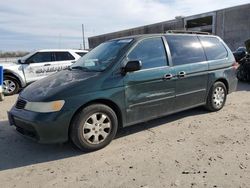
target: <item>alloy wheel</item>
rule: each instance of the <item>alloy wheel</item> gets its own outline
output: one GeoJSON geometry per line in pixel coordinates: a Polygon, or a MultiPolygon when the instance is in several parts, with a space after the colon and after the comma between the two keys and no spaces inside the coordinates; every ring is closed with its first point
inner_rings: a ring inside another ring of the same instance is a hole
{"type": "Polygon", "coordinates": [[[3,92],[7,94],[9,94],[15,91],[16,89],[16,85],[14,81],[10,80],[4,80],[3,83],[3,92]]]}
{"type": "Polygon", "coordinates": [[[95,113],[90,116],[87,119],[84,124],[83,129],[83,136],[86,141],[91,144],[99,144],[103,142],[107,137],[110,133],[111,129],[111,121],[109,117],[106,114],[102,113],[95,113]]]}
{"type": "Polygon", "coordinates": [[[213,94],[213,102],[216,107],[217,108],[221,108],[222,104],[223,105],[225,98],[225,91],[222,87],[218,86],[220,87],[216,87],[213,94]]]}

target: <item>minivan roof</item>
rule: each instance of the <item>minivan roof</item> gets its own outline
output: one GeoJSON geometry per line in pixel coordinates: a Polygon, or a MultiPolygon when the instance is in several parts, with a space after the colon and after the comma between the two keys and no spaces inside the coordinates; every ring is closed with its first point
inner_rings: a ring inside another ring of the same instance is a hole
{"type": "Polygon", "coordinates": [[[135,35],[122,37],[109,40],[111,41],[116,40],[131,39],[138,39],[150,37],[159,36],[175,35],[191,36],[196,36],[211,37],[217,37],[217,36],[210,34],[212,35],[203,34],[199,34],[183,33],[160,33],[158,34],[145,34],[135,35]]]}

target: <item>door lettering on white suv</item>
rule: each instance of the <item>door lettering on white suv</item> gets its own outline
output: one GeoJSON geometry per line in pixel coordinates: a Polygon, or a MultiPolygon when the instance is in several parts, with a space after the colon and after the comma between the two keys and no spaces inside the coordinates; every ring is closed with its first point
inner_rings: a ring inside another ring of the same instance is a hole
{"type": "Polygon", "coordinates": [[[55,72],[67,69],[70,65],[65,65],[67,66],[61,66],[57,67],[59,66],[55,67],[42,67],[36,70],[36,74],[45,73],[55,72]]]}

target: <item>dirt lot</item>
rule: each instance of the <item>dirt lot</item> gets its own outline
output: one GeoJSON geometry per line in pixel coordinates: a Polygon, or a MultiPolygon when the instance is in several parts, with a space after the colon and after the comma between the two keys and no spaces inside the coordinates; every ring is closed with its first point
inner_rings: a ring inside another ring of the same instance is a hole
{"type": "Polygon", "coordinates": [[[5,101],[0,103],[0,173],[1,187],[85,187],[149,187],[222,187],[229,188],[250,187],[250,85],[240,83],[237,91],[229,96],[225,108],[219,112],[209,113],[201,108],[197,108],[156,120],[134,126],[120,131],[117,137],[107,148],[91,153],[82,153],[67,144],[61,145],[41,145],[28,140],[17,134],[13,127],[8,126],[6,111],[11,108],[17,96],[6,97],[5,101]]]}

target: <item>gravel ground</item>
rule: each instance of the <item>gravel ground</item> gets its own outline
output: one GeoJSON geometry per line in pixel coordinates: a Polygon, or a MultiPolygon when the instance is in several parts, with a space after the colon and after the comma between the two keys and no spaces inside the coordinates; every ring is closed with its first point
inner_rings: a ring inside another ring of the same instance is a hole
{"type": "Polygon", "coordinates": [[[17,134],[13,127],[8,126],[6,111],[10,109],[18,96],[6,97],[4,102],[0,102],[0,173],[1,187],[83,187],[143,187],[147,188],[164,187],[218,187],[231,188],[250,187],[250,85],[241,83],[238,86],[238,91],[228,96],[227,104],[220,112],[209,113],[201,108],[197,108],[127,128],[119,132],[116,139],[104,149],[90,153],[82,153],[75,149],[69,144],[57,145],[41,145],[28,140],[17,134]]]}

